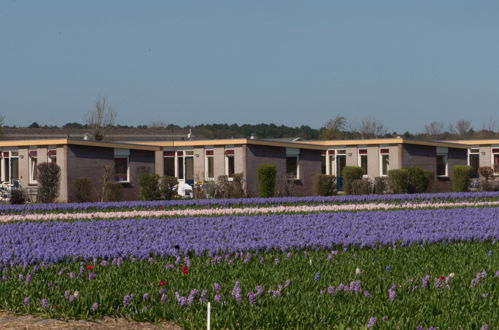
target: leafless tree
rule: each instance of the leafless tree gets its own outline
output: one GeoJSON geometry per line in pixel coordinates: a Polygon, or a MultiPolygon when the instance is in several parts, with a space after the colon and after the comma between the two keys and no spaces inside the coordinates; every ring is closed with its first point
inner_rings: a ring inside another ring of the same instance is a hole
{"type": "Polygon", "coordinates": [[[439,137],[444,131],[444,123],[434,121],[429,124],[425,125],[425,134],[430,137],[435,138],[439,137]]]}
{"type": "Polygon", "coordinates": [[[0,115],[0,140],[4,139],[4,133],[3,129],[4,121],[5,117],[0,115]]]}
{"type": "Polygon", "coordinates": [[[471,129],[471,125],[470,121],[466,120],[458,120],[455,125],[457,132],[460,136],[464,136],[468,135],[471,129]]]}
{"type": "Polygon", "coordinates": [[[342,139],[344,136],[344,132],[346,128],[346,124],[347,122],[346,118],[338,115],[328,121],[325,125],[320,131],[320,138],[325,140],[338,139],[342,139]]]}
{"type": "Polygon", "coordinates": [[[95,103],[95,107],[94,110],[88,113],[86,121],[87,125],[93,130],[93,135],[94,139],[99,141],[104,139],[106,131],[113,126],[116,118],[116,112],[112,108],[105,97],[99,97],[95,103]]]}
{"type": "Polygon", "coordinates": [[[362,139],[365,139],[381,137],[386,134],[387,131],[382,123],[373,118],[366,118],[361,121],[361,122],[359,126],[356,130],[359,134],[362,139]]]}

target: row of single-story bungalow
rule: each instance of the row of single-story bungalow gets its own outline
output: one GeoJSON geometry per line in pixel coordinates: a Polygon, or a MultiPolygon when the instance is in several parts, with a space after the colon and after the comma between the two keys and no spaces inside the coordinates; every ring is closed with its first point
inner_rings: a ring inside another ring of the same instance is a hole
{"type": "Polygon", "coordinates": [[[59,201],[74,201],[74,180],[84,177],[89,178],[92,183],[92,191],[96,200],[101,189],[105,168],[112,170],[112,180],[122,183],[125,200],[137,199],[139,191],[138,177],[144,171],[161,175],[176,176],[181,183],[198,184],[217,180],[218,176],[226,175],[229,179],[237,173],[243,174],[245,190],[251,195],[258,195],[257,170],[261,164],[275,164],[279,176],[294,182],[296,195],[312,195],[315,174],[331,174],[340,178],[344,166],[358,166],[363,169],[364,177],[370,179],[387,176],[389,170],[413,166],[434,172],[436,179],[433,189],[437,191],[450,190],[450,169],[455,165],[469,165],[476,169],[482,166],[491,166],[499,175],[499,140],[445,141],[422,141],[399,138],[360,140],[310,141],[293,141],[250,139],[230,139],[216,140],[128,142],[118,143],[65,138],[67,139],[0,141],[0,181],[5,185],[16,183],[30,191],[36,191],[38,184],[36,166],[43,162],[55,162],[61,167],[61,175],[59,201]]]}

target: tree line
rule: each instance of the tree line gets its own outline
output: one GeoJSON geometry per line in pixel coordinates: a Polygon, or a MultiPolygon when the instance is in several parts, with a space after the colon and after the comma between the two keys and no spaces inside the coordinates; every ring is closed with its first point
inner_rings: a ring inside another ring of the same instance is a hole
{"type": "MultiPolygon", "coordinates": [[[[305,125],[294,127],[284,125],[266,124],[245,124],[241,125],[221,123],[179,126],[179,125],[157,122],[146,125],[131,126],[115,124],[117,114],[105,97],[100,97],[96,101],[92,110],[87,113],[85,123],[69,122],[59,127],[55,125],[40,125],[36,121],[27,127],[32,129],[43,128],[86,129],[91,131],[95,140],[103,140],[108,131],[114,129],[164,129],[166,133],[178,134],[178,131],[191,131],[193,139],[200,138],[214,139],[231,138],[248,138],[252,136],[259,139],[272,138],[300,138],[306,140],[333,140],[356,139],[389,138],[397,137],[423,139],[450,139],[499,138],[498,124],[492,119],[480,129],[473,128],[470,120],[462,119],[446,125],[442,122],[434,121],[425,125],[423,132],[418,133],[404,132],[388,132],[381,120],[370,117],[366,117],[356,124],[349,123],[346,117],[337,115],[326,121],[322,127],[318,129],[305,125]]],[[[2,129],[4,121],[4,117],[0,115],[0,138],[6,138],[2,129]]]]}

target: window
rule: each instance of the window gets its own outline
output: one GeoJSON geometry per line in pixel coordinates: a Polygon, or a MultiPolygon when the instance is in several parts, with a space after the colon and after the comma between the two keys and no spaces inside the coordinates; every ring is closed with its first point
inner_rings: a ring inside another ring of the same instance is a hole
{"type": "Polygon", "coordinates": [[[492,151],[492,159],[493,163],[492,166],[493,168],[495,173],[499,173],[499,148],[493,148],[492,151]]]}
{"type": "Polygon", "coordinates": [[[230,178],[232,178],[234,176],[235,168],[235,163],[234,150],[225,150],[225,160],[226,158],[225,175],[226,175],[230,178]]]}
{"type": "Polygon", "coordinates": [[[37,151],[30,151],[29,154],[29,184],[37,184],[38,177],[37,162],[37,151]]]}
{"type": "Polygon", "coordinates": [[[175,177],[175,152],[173,151],[165,151],[164,154],[164,176],[168,176],[175,177]]]}
{"type": "Polygon", "coordinates": [[[367,175],[368,173],[368,160],[367,149],[359,149],[359,164],[363,172],[363,175],[367,175]]]}
{"type": "Polygon", "coordinates": [[[293,148],[286,148],[286,177],[289,179],[294,180],[298,180],[299,178],[299,149],[293,148]]]}
{"type": "Polygon", "coordinates": [[[321,174],[327,174],[326,162],[327,156],[326,157],[326,152],[322,152],[321,155],[321,174]]]}
{"type": "Polygon", "coordinates": [[[477,148],[473,148],[469,150],[468,157],[468,164],[472,169],[472,177],[476,178],[478,177],[479,159],[479,149],[477,148]]]}
{"type": "Polygon", "coordinates": [[[214,151],[212,150],[206,150],[205,153],[206,166],[205,169],[206,176],[206,180],[214,180],[214,151]]]}
{"type": "Polygon", "coordinates": [[[335,150],[328,150],[328,163],[327,174],[332,175],[334,175],[335,167],[335,150]]]}
{"type": "Polygon", "coordinates": [[[184,155],[182,151],[178,151],[177,154],[177,178],[183,180],[184,178],[184,155]]]}
{"type": "Polygon", "coordinates": [[[114,171],[115,181],[120,182],[129,182],[129,159],[130,149],[114,149],[114,171]]]}
{"type": "Polygon", "coordinates": [[[389,163],[390,163],[389,154],[389,149],[387,148],[383,148],[381,149],[380,150],[380,155],[381,165],[380,167],[381,171],[380,175],[383,176],[387,176],[390,168],[389,163]]]}
{"type": "Polygon", "coordinates": [[[57,163],[57,153],[56,149],[49,149],[47,154],[48,158],[48,162],[51,163],[57,163]]]}
{"type": "Polygon", "coordinates": [[[438,147],[437,146],[436,165],[436,175],[439,176],[447,176],[448,174],[447,168],[448,148],[438,147]]]}

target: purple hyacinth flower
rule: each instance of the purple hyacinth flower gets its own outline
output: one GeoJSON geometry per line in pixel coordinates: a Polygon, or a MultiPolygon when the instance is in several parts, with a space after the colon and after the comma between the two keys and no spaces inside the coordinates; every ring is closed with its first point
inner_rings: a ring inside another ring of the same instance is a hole
{"type": "Polygon", "coordinates": [[[70,295],[71,295],[69,290],[65,290],[64,295],[65,298],[68,299],[70,295]]]}
{"type": "Polygon", "coordinates": [[[335,291],[334,287],[330,286],[327,288],[327,292],[332,295],[333,293],[334,295],[335,291]]]}
{"type": "Polygon", "coordinates": [[[76,278],[75,277],[75,273],[74,272],[70,272],[69,274],[69,278],[72,279],[76,278]]]}
{"type": "Polygon", "coordinates": [[[160,299],[161,303],[165,303],[167,300],[167,295],[166,294],[162,294],[161,297],[161,301],[160,299]]]}
{"type": "Polygon", "coordinates": [[[214,300],[218,303],[221,303],[222,301],[222,296],[219,294],[218,294],[214,296],[214,300]]]}
{"type": "Polygon", "coordinates": [[[232,291],[232,295],[238,304],[239,303],[243,300],[242,299],[241,293],[240,282],[239,281],[236,281],[232,291]]]}
{"type": "Polygon", "coordinates": [[[88,275],[88,279],[91,280],[95,279],[97,276],[97,275],[98,274],[94,273],[89,272],[88,275]]]}
{"type": "Polygon", "coordinates": [[[318,282],[319,280],[320,282],[321,275],[321,274],[322,273],[318,272],[314,275],[314,279],[313,277],[314,281],[318,282]]]}
{"type": "Polygon", "coordinates": [[[98,309],[98,305],[99,306],[97,302],[94,302],[91,307],[91,311],[94,312],[98,309]]]}
{"type": "Polygon", "coordinates": [[[49,304],[47,300],[47,299],[44,298],[42,299],[40,304],[42,308],[47,309],[49,308],[49,304]]]}
{"type": "Polygon", "coordinates": [[[123,301],[123,305],[126,307],[128,307],[131,301],[132,297],[130,295],[126,295],[125,297],[124,295],[123,301]]]}
{"type": "Polygon", "coordinates": [[[481,330],[488,330],[489,328],[490,327],[486,324],[484,324],[481,326],[481,330]]]}
{"type": "Polygon", "coordinates": [[[255,305],[257,299],[255,294],[250,292],[250,293],[247,294],[248,299],[250,304],[253,305],[255,305]]]}
{"type": "Polygon", "coordinates": [[[372,328],[375,324],[377,322],[377,318],[375,317],[371,317],[369,320],[368,325],[367,323],[366,328],[372,328]]]}
{"type": "Polygon", "coordinates": [[[30,304],[31,298],[28,296],[27,295],[24,299],[24,304],[25,306],[29,306],[30,304]]]}
{"type": "Polygon", "coordinates": [[[143,299],[144,301],[148,301],[150,296],[148,293],[144,293],[143,295],[143,299]]]}
{"type": "Polygon", "coordinates": [[[286,280],[284,286],[286,288],[290,286],[291,284],[291,280],[286,280]]]}
{"type": "Polygon", "coordinates": [[[31,274],[28,274],[26,277],[25,282],[27,283],[31,282],[32,277],[31,274]]]}
{"type": "Polygon", "coordinates": [[[199,300],[201,302],[207,302],[207,297],[208,291],[204,289],[201,292],[199,300]]]}
{"type": "Polygon", "coordinates": [[[371,297],[371,293],[370,295],[369,291],[365,290],[363,293],[364,296],[367,297],[371,297]]]}
{"type": "Polygon", "coordinates": [[[68,298],[70,304],[72,304],[74,302],[75,298],[75,296],[74,295],[70,295],[68,298]]]}
{"type": "Polygon", "coordinates": [[[430,275],[427,275],[423,277],[421,286],[422,288],[426,288],[428,284],[430,279],[430,275]]]}
{"type": "Polygon", "coordinates": [[[18,280],[21,281],[24,279],[24,275],[23,274],[19,274],[18,276],[18,280]]]}
{"type": "Polygon", "coordinates": [[[255,288],[255,295],[258,296],[262,295],[265,291],[265,290],[262,286],[258,285],[255,288]]]}

